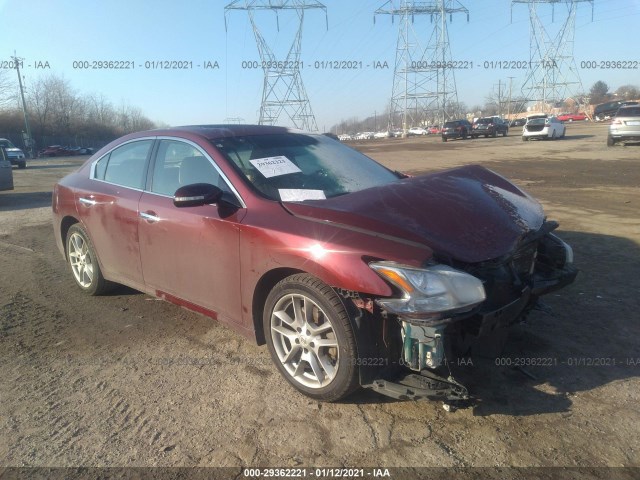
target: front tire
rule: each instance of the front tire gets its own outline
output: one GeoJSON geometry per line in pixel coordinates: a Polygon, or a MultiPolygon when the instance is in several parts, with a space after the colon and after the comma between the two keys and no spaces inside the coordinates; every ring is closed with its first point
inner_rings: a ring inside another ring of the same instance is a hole
{"type": "Polygon", "coordinates": [[[93,245],[88,235],[84,229],[80,224],[74,224],[69,229],[67,233],[66,244],[66,254],[68,263],[75,281],[79,288],[84,292],[93,296],[101,295],[110,289],[111,283],[105,280],[102,274],[93,245]]]}
{"type": "Polygon", "coordinates": [[[356,343],[349,315],[341,299],[333,289],[318,279],[308,274],[296,274],[281,280],[272,290],[267,298],[263,315],[263,326],[268,346],[272,359],[283,376],[292,386],[305,395],[318,400],[330,402],[342,399],[357,389],[359,385],[357,362],[358,357],[356,343]]]}
{"type": "Polygon", "coordinates": [[[614,146],[616,142],[615,141],[612,136],[608,136],[607,139],[607,146],[609,147],[614,146]]]}
{"type": "Polygon", "coordinates": [[[25,169],[26,167],[26,161],[21,161],[19,162],[18,163],[18,168],[21,169],[25,169]]]}

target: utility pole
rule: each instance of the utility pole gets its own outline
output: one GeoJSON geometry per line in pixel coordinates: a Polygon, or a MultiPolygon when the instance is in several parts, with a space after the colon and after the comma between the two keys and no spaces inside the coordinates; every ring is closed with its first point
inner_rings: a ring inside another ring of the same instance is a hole
{"type": "Polygon", "coordinates": [[[509,77],[509,97],[507,109],[507,116],[510,122],[510,120],[512,99],[512,80],[516,77],[510,76],[509,77]]]}
{"type": "Polygon", "coordinates": [[[33,141],[32,140],[30,126],[28,118],[27,108],[24,94],[24,90],[21,76],[19,67],[23,60],[22,58],[18,58],[14,50],[14,55],[12,59],[17,72],[21,97],[27,139],[22,141],[25,141],[25,148],[27,151],[29,158],[33,158],[32,145],[33,141]]]}

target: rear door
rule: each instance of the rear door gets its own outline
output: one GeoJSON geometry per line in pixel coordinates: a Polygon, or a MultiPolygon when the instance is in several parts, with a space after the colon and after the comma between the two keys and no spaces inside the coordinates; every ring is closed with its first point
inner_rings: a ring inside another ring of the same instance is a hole
{"type": "Polygon", "coordinates": [[[173,205],[173,195],[180,186],[196,183],[208,183],[216,185],[224,190],[226,195],[234,195],[212,159],[196,144],[183,140],[167,138],[159,140],[152,171],[150,187],[142,194],[139,204],[139,215],[140,253],[145,284],[159,296],[172,295],[178,303],[184,301],[215,317],[219,316],[228,321],[239,321],[241,317],[239,247],[239,224],[246,211],[244,208],[230,208],[211,205],[178,208],[173,205]]]}
{"type": "Polygon", "coordinates": [[[76,207],[96,249],[104,275],[111,280],[137,288],[143,286],[143,281],[139,250],[138,225],[138,203],[144,187],[150,155],[154,139],[148,138],[129,142],[121,145],[99,159],[92,167],[89,189],[76,191],[75,197],[76,207]]]}

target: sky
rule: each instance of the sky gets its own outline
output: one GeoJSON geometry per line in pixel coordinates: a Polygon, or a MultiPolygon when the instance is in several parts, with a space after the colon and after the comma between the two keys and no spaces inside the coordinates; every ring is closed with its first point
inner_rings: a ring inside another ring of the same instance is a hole
{"type": "MultiPolygon", "coordinates": [[[[0,0],[0,67],[5,68],[14,52],[24,59],[23,75],[25,87],[42,75],[54,73],[67,79],[78,92],[103,94],[115,105],[126,103],[141,108],[149,119],[171,125],[218,123],[230,118],[242,118],[247,123],[257,123],[264,79],[262,69],[248,68],[261,60],[247,11],[230,11],[225,20],[224,7],[232,0],[113,0],[98,2],[79,0],[0,0]],[[79,68],[95,61],[120,61],[135,65],[133,69],[112,70],[79,68]],[[187,62],[188,69],[160,69],[157,64],[167,61],[187,62]]],[[[398,30],[398,17],[393,24],[389,15],[373,15],[387,0],[326,0],[328,25],[322,10],[306,10],[302,41],[302,79],[321,132],[344,119],[377,115],[384,111],[391,95],[398,30]],[[345,60],[363,68],[341,70],[322,68],[322,63],[345,60]]],[[[474,68],[456,71],[458,98],[468,106],[481,105],[498,84],[517,92],[525,74],[520,70],[482,67],[488,62],[529,60],[529,18],[527,5],[512,5],[510,0],[459,0],[469,11],[469,22],[464,14],[454,14],[448,26],[452,60],[473,62],[474,68]]],[[[593,16],[590,2],[579,3],[575,29],[574,59],[585,91],[598,80],[604,80],[612,91],[624,84],[640,85],[640,48],[636,37],[640,20],[640,0],[593,0],[593,16]],[[605,61],[628,61],[635,69],[599,68],[605,61]]],[[[291,11],[280,14],[277,22],[273,12],[258,12],[255,17],[265,40],[279,57],[284,57],[298,20],[291,11]]],[[[557,5],[553,23],[549,4],[538,8],[547,29],[552,32],[562,24],[562,5],[557,5]]],[[[432,29],[426,16],[415,18],[414,28],[424,29],[426,40],[432,29]]]]}

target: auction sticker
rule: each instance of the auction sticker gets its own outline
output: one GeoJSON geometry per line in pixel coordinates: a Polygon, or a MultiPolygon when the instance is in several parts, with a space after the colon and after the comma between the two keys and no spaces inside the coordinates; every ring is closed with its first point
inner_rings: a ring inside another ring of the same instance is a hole
{"type": "Polygon", "coordinates": [[[269,178],[283,175],[293,173],[301,172],[301,170],[285,156],[275,156],[273,157],[268,157],[250,160],[250,162],[264,177],[269,178]]]}
{"type": "Polygon", "coordinates": [[[278,189],[282,201],[290,201],[321,200],[327,198],[322,190],[302,189],[278,189]]]}

